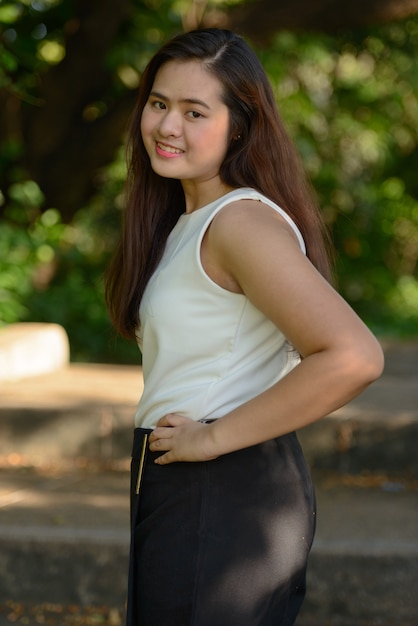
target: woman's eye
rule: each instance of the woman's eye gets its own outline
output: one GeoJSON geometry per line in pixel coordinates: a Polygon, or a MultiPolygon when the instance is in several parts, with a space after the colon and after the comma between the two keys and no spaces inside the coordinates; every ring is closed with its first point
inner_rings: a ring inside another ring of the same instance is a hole
{"type": "Polygon", "coordinates": [[[165,110],[166,106],[164,102],[158,101],[154,101],[153,103],[152,101],[152,106],[157,109],[160,110],[165,110]]]}
{"type": "Polygon", "coordinates": [[[187,116],[193,119],[198,119],[202,117],[203,117],[202,114],[196,111],[189,111],[187,114],[187,116]]]}

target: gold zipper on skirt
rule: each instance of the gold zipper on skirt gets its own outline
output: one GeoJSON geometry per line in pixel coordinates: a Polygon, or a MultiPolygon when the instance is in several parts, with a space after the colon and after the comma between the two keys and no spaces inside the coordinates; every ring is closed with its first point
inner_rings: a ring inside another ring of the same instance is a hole
{"type": "Polygon", "coordinates": [[[146,452],[148,440],[148,434],[145,434],[143,439],[141,453],[139,462],[138,477],[137,475],[136,489],[135,494],[139,494],[142,477],[144,469],[146,452]]]}

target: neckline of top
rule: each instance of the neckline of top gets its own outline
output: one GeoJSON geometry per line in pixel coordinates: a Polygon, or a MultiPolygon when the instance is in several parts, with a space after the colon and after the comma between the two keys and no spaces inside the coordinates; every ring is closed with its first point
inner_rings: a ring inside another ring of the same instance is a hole
{"type": "Polygon", "coordinates": [[[248,188],[242,189],[244,188],[238,188],[230,191],[203,206],[196,209],[190,212],[185,212],[180,215],[180,219],[184,217],[189,219],[196,214],[201,214],[204,210],[225,199],[230,195],[235,193],[239,191],[239,192],[246,191],[244,192],[253,191],[252,189],[248,188]]]}

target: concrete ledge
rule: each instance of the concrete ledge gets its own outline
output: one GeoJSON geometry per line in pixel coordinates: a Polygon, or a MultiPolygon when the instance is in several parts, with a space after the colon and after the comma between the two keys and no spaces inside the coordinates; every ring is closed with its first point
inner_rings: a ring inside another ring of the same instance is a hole
{"type": "MultiPolygon", "coordinates": [[[[126,591],[129,544],[129,472],[75,471],[59,472],[55,469],[48,472],[22,469],[0,471],[0,602],[12,601],[38,604],[45,603],[88,606],[108,606],[118,608],[122,616],[126,591]]],[[[308,590],[304,613],[298,623],[322,626],[339,623],[338,618],[344,626],[374,625],[411,626],[416,624],[416,591],[413,582],[418,578],[418,538],[416,532],[417,493],[414,481],[409,484],[383,484],[371,487],[348,487],[332,473],[316,477],[315,483],[318,506],[317,531],[308,568],[308,590]]]]}
{"type": "MultiPolygon", "coordinates": [[[[132,442],[133,420],[135,409],[143,388],[142,370],[140,366],[92,364],[72,364],[54,373],[18,381],[2,382],[0,394],[0,457],[19,455],[27,465],[59,461],[72,462],[79,457],[88,457],[93,460],[124,462],[129,461],[132,442]]],[[[417,373],[414,369],[418,351],[414,345],[407,360],[398,363],[389,359],[389,371],[355,400],[326,418],[299,431],[299,436],[309,463],[314,470],[337,470],[343,473],[369,471],[418,476],[418,456],[415,451],[418,438],[418,396],[417,373]],[[395,375],[395,365],[400,373],[395,375]]]]}
{"type": "Polygon", "coordinates": [[[308,571],[308,590],[305,603],[302,610],[301,621],[304,615],[321,619],[325,624],[330,616],[344,618],[346,624],[357,624],[366,620],[374,620],[369,624],[391,623],[395,625],[400,624],[409,619],[411,625],[416,623],[417,615],[416,587],[412,581],[418,580],[418,559],[416,554],[374,556],[367,552],[363,555],[331,554],[322,552],[320,545],[315,549],[315,543],[310,559],[308,571]]]}
{"type": "MultiPolygon", "coordinates": [[[[62,541],[20,538],[1,540],[0,563],[1,580],[0,603],[9,600],[21,601],[23,597],[27,603],[52,603],[117,607],[123,612],[127,584],[128,550],[127,541],[100,541],[100,535],[92,542],[90,536],[83,538],[79,533],[77,537],[61,537],[62,541]]],[[[375,624],[377,620],[394,619],[393,624],[400,624],[402,620],[416,620],[416,602],[415,587],[410,583],[418,577],[418,560],[416,555],[388,556],[374,556],[367,551],[364,555],[330,554],[314,545],[308,571],[308,590],[300,621],[306,615],[326,622],[330,616],[345,618],[346,623],[355,624],[362,620],[372,619],[375,624]]]]}
{"type": "Polygon", "coordinates": [[[118,407],[102,405],[90,406],[81,405],[68,409],[54,410],[49,408],[39,409],[8,409],[0,410],[0,457],[6,458],[16,454],[26,463],[37,466],[43,462],[73,462],[78,458],[88,458],[92,461],[129,461],[132,445],[134,407],[118,407]]]}
{"type": "Polygon", "coordinates": [[[68,338],[64,329],[57,324],[33,323],[19,323],[10,325],[0,329],[0,381],[17,380],[52,372],[68,364],[70,351],[68,338]]]}
{"type": "MultiPolygon", "coordinates": [[[[82,458],[87,458],[94,462],[112,462],[128,464],[132,445],[134,405],[81,404],[76,406],[57,409],[45,408],[0,408],[0,460],[18,455],[22,463],[37,466],[47,463],[73,463],[82,458]]],[[[313,470],[333,470],[341,473],[382,472],[394,476],[401,474],[418,477],[418,458],[416,449],[418,438],[418,418],[406,423],[394,417],[391,421],[377,418],[370,422],[357,418],[345,418],[332,415],[304,429],[298,433],[306,458],[313,470]]]]}
{"type": "Polygon", "coordinates": [[[127,581],[129,546],[117,539],[113,542],[108,539],[103,541],[97,540],[92,542],[91,535],[83,538],[80,533],[75,537],[62,537],[60,541],[19,538],[20,532],[16,528],[15,539],[1,540],[0,561],[0,603],[11,600],[32,603],[49,602],[63,604],[79,604],[85,606],[104,605],[122,608],[125,600],[127,581]]]}

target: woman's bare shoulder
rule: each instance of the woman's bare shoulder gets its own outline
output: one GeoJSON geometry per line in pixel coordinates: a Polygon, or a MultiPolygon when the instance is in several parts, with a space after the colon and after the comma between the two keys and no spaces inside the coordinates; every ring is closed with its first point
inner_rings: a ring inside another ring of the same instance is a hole
{"type": "Polygon", "coordinates": [[[292,239],[299,245],[297,237],[295,232],[286,219],[274,208],[261,200],[253,199],[242,199],[233,201],[226,205],[216,214],[211,225],[212,235],[218,239],[220,244],[228,242],[232,244],[235,239],[238,243],[242,238],[247,241],[249,240],[255,242],[259,237],[264,238],[268,234],[277,237],[283,236],[287,237],[290,235],[292,239]]]}

